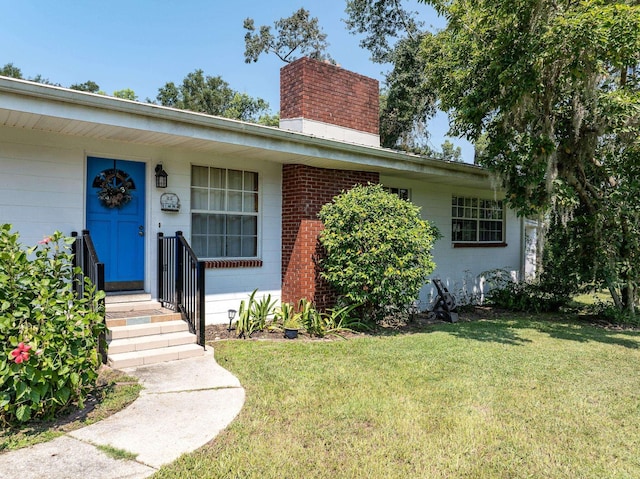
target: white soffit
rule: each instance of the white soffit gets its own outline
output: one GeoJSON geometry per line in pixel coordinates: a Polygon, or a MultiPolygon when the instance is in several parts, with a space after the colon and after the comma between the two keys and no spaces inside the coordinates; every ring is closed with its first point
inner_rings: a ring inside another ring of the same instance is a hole
{"type": "Polygon", "coordinates": [[[64,135],[155,146],[214,152],[218,154],[283,163],[297,163],[322,168],[375,171],[394,176],[427,180],[431,182],[491,187],[489,172],[474,165],[436,160],[386,149],[321,138],[316,136],[202,114],[98,95],[24,81],[0,77],[0,124],[8,127],[49,132],[64,135]]]}

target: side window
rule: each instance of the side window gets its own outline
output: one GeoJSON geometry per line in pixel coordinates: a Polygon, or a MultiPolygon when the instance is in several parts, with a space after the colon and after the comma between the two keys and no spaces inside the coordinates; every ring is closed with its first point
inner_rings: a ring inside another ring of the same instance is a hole
{"type": "Polygon", "coordinates": [[[452,242],[479,243],[499,243],[504,242],[504,208],[502,200],[493,200],[474,198],[452,196],[452,242]]]}
{"type": "Polygon", "coordinates": [[[399,197],[404,200],[410,200],[410,190],[405,188],[385,187],[383,187],[384,191],[397,195],[399,197]]]}

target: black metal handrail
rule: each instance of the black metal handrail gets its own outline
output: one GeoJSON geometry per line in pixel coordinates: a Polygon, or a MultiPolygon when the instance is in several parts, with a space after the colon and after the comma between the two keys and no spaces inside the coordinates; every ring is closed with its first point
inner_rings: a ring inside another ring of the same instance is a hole
{"type": "MultiPolygon", "coordinates": [[[[86,283],[84,278],[88,278],[98,291],[104,291],[105,287],[105,274],[104,263],[100,262],[92,240],[88,230],[82,230],[81,236],[75,231],[70,234],[75,240],[72,244],[73,262],[73,266],[80,269],[80,273],[74,276],[74,287],[75,293],[78,298],[83,298],[85,294],[86,283]]],[[[106,339],[103,333],[99,339],[99,351],[102,356],[104,362],[106,362],[106,339]]],[[[99,305],[101,310],[104,311],[105,300],[100,298],[99,305]]]]}
{"type": "Polygon", "coordinates": [[[158,294],[159,302],[165,307],[181,313],[182,317],[189,325],[190,331],[196,335],[198,345],[205,347],[205,263],[199,260],[184,237],[181,231],[177,231],[174,237],[165,237],[162,233],[158,233],[158,294]]]}
{"type": "Polygon", "coordinates": [[[83,230],[80,237],[77,232],[72,232],[70,235],[76,239],[72,245],[73,261],[73,267],[80,267],[81,273],[76,276],[74,286],[76,294],[80,298],[84,297],[85,289],[85,283],[84,278],[88,277],[98,290],[104,291],[105,286],[104,263],[100,262],[90,235],[89,230],[83,230]]]}

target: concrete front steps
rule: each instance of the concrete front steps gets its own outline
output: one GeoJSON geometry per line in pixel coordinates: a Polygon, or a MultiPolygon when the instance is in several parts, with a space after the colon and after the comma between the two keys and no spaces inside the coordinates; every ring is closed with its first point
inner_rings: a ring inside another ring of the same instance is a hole
{"type": "Polygon", "coordinates": [[[107,340],[108,344],[107,364],[112,368],[121,369],[200,356],[204,355],[204,348],[196,344],[197,340],[195,334],[190,333],[188,324],[182,320],[180,314],[163,308],[156,302],[151,301],[145,295],[107,296],[106,305],[107,340]]]}

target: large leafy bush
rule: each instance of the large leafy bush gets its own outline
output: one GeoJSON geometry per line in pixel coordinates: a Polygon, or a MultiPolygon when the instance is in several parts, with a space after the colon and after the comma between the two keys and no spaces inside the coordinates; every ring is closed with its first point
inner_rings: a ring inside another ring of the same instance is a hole
{"type": "Polygon", "coordinates": [[[70,248],[72,238],[65,238],[58,232],[26,251],[19,243],[19,234],[11,232],[11,225],[0,225],[0,423],[22,422],[37,418],[49,418],[73,404],[81,405],[91,387],[95,384],[101,360],[98,349],[99,338],[104,331],[104,315],[99,300],[105,295],[89,285],[83,299],[77,299],[73,289],[74,270],[70,248]]]}
{"type": "Polygon", "coordinates": [[[439,236],[438,231],[420,216],[420,209],[409,201],[402,200],[396,195],[385,192],[380,185],[357,186],[334,198],[333,202],[323,206],[319,214],[325,228],[319,238],[327,253],[322,262],[322,276],[341,294],[351,302],[362,304],[366,317],[378,319],[390,308],[401,308],[415,300],[428,277],[435,267],[431,252],[433,243],[439,236]]]}

